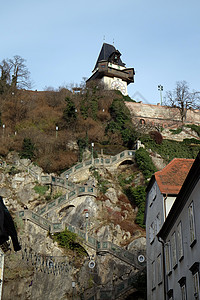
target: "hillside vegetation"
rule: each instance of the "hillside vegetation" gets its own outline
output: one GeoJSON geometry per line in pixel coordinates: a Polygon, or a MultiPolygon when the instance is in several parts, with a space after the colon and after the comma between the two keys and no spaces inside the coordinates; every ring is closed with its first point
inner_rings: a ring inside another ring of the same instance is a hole
{"type": "Polygon", "coordinates": [[[126,147],[131,148],[136,138],[129,111],[123,101],[123,97],[120,93],[104,91],[94,87],[82,91],[80,94],[73,94],[69,91],[65,89],[55,92],[48,91],[44,92],[39,92],[16,90],[11,93],[4,94],[0,96],[1,128],[1,136],[0,155],[4,156],[10,151],[15,150],[21,153],[22,157],[27,157],[33,160],[47,172],[58,172],[64,169],[68,168],[82,158],[81,155],[85,148],[91,148],[91,142],[95,143],[95,149],[105,148],[106,149],[113,150],[117,153],[126,147]]]}
{"type": "MultiPolygon", "coordinates": [[[[29,158],[40,166],[47,172],[59,172],[72,166],[78,161],[82,160],[83,151],[87,148],[91,151],[91,143],[94,143],[94,154],[96,157],[102,148],[105,154],[113,155],[125,149],[133,149],[136,139],[141,139],[146,148],[158,153],[168,162],[175,157],[195,158],[200,146],[189,140],[178,142],[163,140],[161,134],[155,131],[145,135],[139,132],[132,123],[130,113],[123,101],[133,101],[133,100],[117,91],[106,91],[94,86],[86,89],[83,89],[81,93],[74,94],[66,89],[62,89],[58,92],[48,91],[43,92],[19,90],[16,89],[0,95],[0,123],[1,127],[0,132],[1,141],[0,148],[0,155],[6,156],[9,151],[15,150],[20,153],[21,157],[29,158]]],[[[199,127],[193,124],[192,129],[199,133],[199,127]]],[[[151,171],[147,176],[151,176],[151,171]]]]}

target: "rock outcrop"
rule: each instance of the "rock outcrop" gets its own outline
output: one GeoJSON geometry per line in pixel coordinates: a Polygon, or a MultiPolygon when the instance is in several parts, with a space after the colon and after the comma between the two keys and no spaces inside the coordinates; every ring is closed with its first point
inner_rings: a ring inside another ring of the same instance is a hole
{"type": "MultiPolygon", "coordinates": [[[[16,299],[27,300],[44,299],[48,300],[61,299],[79,299],[82,293],[82,299],[88,299],[96,293],[100,295],[111,293],[117,297],[119,286],[125,285],[120,292],[128,295],[130,279],[140,274],[141,270],[126,262],[111,253],[90,251],[87,256],[77,257],[72,251],[62,250],[54,240],[53,236],[33,222],[16,217],[15,221],[17,225],[19,238],[23,249],[18,253],[6,253],[5,258],[5,267],[3,293],[3,300],[16,299]],[[94,261],[95,266],[91,268],[90,261],[94,261]],[[72,282],[75,282],[75,287],[72,287],[72,282]]],[[[104,194],[100,194],[96,197],[92,196],[80,196],[64,206],[51,210],[45,217],[52,222],[65,222],[83,230],[94,236],[100,241],[107,241],[135,253],[145,252],[145,231],[134,223],[137,209],[132,207],[128,200],[122,192],[116,181],[116,172],[112,174],[100,169],[101,176],[107,176],[107,190],[104,194]],[[89,215],[86,221],[86,211],[89,215]]],[[[30,161],[21,161],[16,154],[10,155],[2,169],[0,175],[0,193],[3,197],[5,203],[14,216],[16,212],[24,209],[35,210],[63,191],[57,188],[49,189],[42,193],[38,193],[35,187],[41,184],[35,179],[41,176],[42,170],[34,165],[34,171],[30,161]]],[[[88,179],[95,181],[90,172],[88,179]]]]}

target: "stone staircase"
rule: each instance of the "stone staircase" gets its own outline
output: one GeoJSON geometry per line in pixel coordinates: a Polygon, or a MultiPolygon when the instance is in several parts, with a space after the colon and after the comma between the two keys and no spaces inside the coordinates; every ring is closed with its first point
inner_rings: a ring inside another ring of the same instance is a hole
{"type": "MultiPolygon", "coordinates": [[[[109,288],[103,287],[96,287],[86,291],[81,295],[81,299],[90,300],[123,299],[124,294],[128,295],[130,292],[135,290],[134,283],[137,279],[139,275],[146,268],[146,261],[140,261],[139,257],[145,257],[144,251],[137,251],[131,252],[109,241],[100,241],[95,237],[80,229],[70,224],[60,222],[54,223],[47,219],[45,215],[56,208],[58,208],[65,204],[71,203],[76,198],[80,196],[88,195],[96,197],[97,195],[97,189],[93,184],[85,185],[81,185],[73,183],[70,178],[79,172],[83,172],[91,167],[101,167],[112,168],[116,167],[124,161],[127,160],[133,160],[135,156],[135,151],[131,150],[126,150],[118,154],[109,158],[98,158],[89,160],[79,163],[62,173],[60,177],[57,177],[49,175],[43,175],[39,178],[36,173],[32,175],[36,178],[37,177],[42,184],[47,184],[61,187],[67,190],[66,194],[50,202],[36,212],[29,210],[18,211],[17,215],[24,220],[28,220],[53,234],[62,231],[66,229],[77,234],[81,239],[83,245],[86,247],[89,254],[90,249],[98,255],[103,255],[108,253],[116,257],[122,261],[132,266],[139,271],[127,279],[109,288]]],[[[34,263],[41,270],[46,271],[45,266],[49,266],[52,265],[52,257],[48,258],[43,263],[40,259],[40,255],[36,255],[34,263]]],[[[26,251],[22,253],[26,259],[32,255],[29,250],[29,255],[26,251]]],[[[60,266],[54,263],[53,268],[50,267],[50,271],[56,272],[56,266],[60,266]]],[[[64,269],[61,266],[59,270],[64,269]]],[[[65,268],[67,270],[66,265],[65,268]]]]}
{"type": "MultiPolygon", "coordinates": [[[[114,300],[123,300],[125,296],[127,296],[136,291],[135,285],[139,279],[139,276],[143,275],[145,267],[145,266],[135,273],[130,275],[127,279],[123,280],[123,281],[116,277],[115,282],[106,286],[99,285],[86,290],[80,295],[80,299],[85,300],[107,300],[105,299],[114,300]]],[[[65,276],[69,272],[70,268],[70,263],[67,261],[65,256],[55,256],[47,255],[39,253],[30,247],[28,244],[24,243],[20,240],[22,251],[21,249],[22,260],[35,269],[35,271],[44,273],[56,276],[59,275],[65,276]]]]}
{"type": "Polygon", "coordinates": [[[125,150],[120,153],[117,154],[117,155],[105,158],[102,157],[88,160],[82,162],[75,165],[69,169],[63,172],[61,175],[62,178],[66,178],[66,175],[68,175],[70,180],[70,176],[71,176],[85,169],[88,169],[93,166],[103,166],[107,168],[111,168],[115,166],[116,167],[121,163],[126,160],[133,160],[135,156],[135,150],[125,150]]]}
{"type": "Polygon", "coordinates": [[[141,275],[144,275],[144,269],[140,270],[134,274],[133,274],[126,279],[122,281],[119,283],[114,283],[113,281],[113,284],[107,287],[96,286],[96,287],[90,289],[85,291],[81,296],[81,300],[123,300],[129,295],[137,291],[135,287],[141,275]]]}
{"type": "Polygon", "coordinates": [[[109,158],[98,158],[85,161],[77,164],[71,168],[61,174],[61,177],[57,177],[49,175],[45,175],[41,176],[41,180],[40,180],[42,184],[48,184],[54,186],[58,186],[63,188],[67,190],[66,194],[50,202],[39,210],[36,211],[40,215],[45,215],[50,212],[50,211],[63,205],[71,202],[77,197],[87,195],[97,197],[97,190],[94,184],[84,185],[75,184],[69,180],[71,175],[71,177],[78,172],[84,172],[84,170],[88,169],[93,166],[99,167],[103,166],[107,168],[111,168],[118,165],[126,160],[133,160],[135,156],[135,150],[126,150],[118,154],[109,158]]]}
{"type": "Polygon", "coordinates": [[[45,230],[51,232],[52,234],[63,231],[66,229],[77,234],[82,240],[84,245],[90,248],[95,251],[97,255],[103,255],[104,253],[108,253],[116,257],[122,261],[126,263],[131,265],[139,270],[143,269],[146,263],[138,261],[138,257],[142,255],[145,256],[145,254],[141,251],[135,251],[134,253],[122,248],[115,244],[109,241],[100,241],[95,237],[80,229],[70,224],[64,223],[53,223],[45,218],[34,212],[29,210],[18,211],[17,216],[24,220],[28,220],[44,229],[45,230]]]}

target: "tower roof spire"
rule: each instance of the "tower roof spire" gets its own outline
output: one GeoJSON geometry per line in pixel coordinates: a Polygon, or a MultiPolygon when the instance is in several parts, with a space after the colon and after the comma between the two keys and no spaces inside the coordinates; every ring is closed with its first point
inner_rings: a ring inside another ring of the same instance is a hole
{"type": "Polygon", "coordinates": [[[103,45],[100,52],[96,63],[95,66],[94,70],[96,69],[99,62],[104,60],[106,61],[110,61],[111,57],[113,56],[111,55],[117,54],[118,60],[117,59],[117,64],[124,67],[125,65],[122,61],[120,57],[121,55],[121,53],[117,50],[116,49],[114,46],[106,43],[103,43],[103,45]]]}

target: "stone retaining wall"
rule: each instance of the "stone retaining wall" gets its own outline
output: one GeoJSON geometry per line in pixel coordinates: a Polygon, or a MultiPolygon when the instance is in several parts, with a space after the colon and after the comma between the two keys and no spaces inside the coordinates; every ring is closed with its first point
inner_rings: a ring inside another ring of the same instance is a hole
{"type": "MultiPolygon", "coordinates": [[[[166,106],[161,106],[160,104],[156,105],[144,104],[143,103],[125,102],[126,105],[130,111],[133,121],[142,124],[150,125],[155,126],[159,126],[165,128],[180,125],[182,125],[179,109],[177,108],[173,108],[166,106]]],[[[200,110],[196,110],[190,109],[187,111],[187,115],[186,119],[185,124],[193,124],[200,125],[200,110]]]]}

